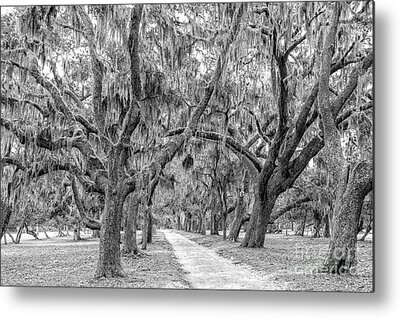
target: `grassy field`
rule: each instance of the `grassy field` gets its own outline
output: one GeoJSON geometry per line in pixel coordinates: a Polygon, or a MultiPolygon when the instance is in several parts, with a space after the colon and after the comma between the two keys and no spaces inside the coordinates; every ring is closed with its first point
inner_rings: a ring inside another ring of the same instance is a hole
{"type": "Polygon", "coordinates": [[[83,235],[83,241],[74,242],[71,236],[36,240],[26,237],[21,244],[1,244],[1,286],[30,286],[95,287],[130,288],[190,288],[189,284],[185,280],[183,271],[177,262],[169,244],[163,238],[161,233],[154,237],[154,244],[149,244],[146,252],[149,256],[131,258],[123,257],[122,262],[127,277],[115,279],[93,279],[98,256],[98,246],[99,240],[83,235]]]}
{"type": "MultiPolygon", "coordinates": [[[[63,237],[55,237],[56,233],[50,233],[51,239],[34,240],[31,236],[24,235],[21,244],[1,244],[1,286],[43,286],[88,287],[139,288],[190,288],[190,284],[185,279],[185,274],[173,253],[171,245],[165,240],[163,233],[159,232],[154,238],[154,243],[148,245],[147,256],[131,258],[123,257],[122,262],[127,277],[115,279],[93,279],[98,253],[98,239],[91,238],[87,235],[82,235],[83,241],[74,242],[71,236],[63,237]]],[[[234,263],[244,265],[262,275],[272,275],[275,284],[282,284],[283,290],[308,291],[338,291],[369,292],[373,291],[373,264],[372,241],[358,242],[358,265],[351,275],[335,275],[319,274],[314,271],[321,263],[329,241],[323,237],[318,239],[281,234],[268,234],[265,249],[248,249],[240,247],[240,244],[222,240],[221,236],[202,235],[178,231],[182,235],[197,243],[214,250],[217,254],[230,260],[234,263]]]]}

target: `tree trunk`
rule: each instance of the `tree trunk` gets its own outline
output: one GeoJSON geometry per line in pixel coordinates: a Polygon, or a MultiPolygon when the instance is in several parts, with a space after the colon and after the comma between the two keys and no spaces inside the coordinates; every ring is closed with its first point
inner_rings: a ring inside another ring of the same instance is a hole
{"type": "Polygon", "coordinates": [[[123,254],[138,254],[139,250],[137,246],[136,237],[137,223],[136,225],[139,203],[134,197],[130,198],[128,207],[125,219],[124,226],[123,249],[122,247],[123,254]]]}
{"type": "Polygon", "coordinates": [[[147,243],[152,243],[153,227],[153,218],[151,210],[151,207],[149,207],[148,215],[147,232],[147,243]]]}
{"type": "Polygon", "coordinates": [[[318,238],[320,237],[321,221],[321,216],[319,212],[319,210],[314,208],[313,210],[313,214],[314,232],[314,238],[318,238]]]}
{"type": "MultiPolygon", "coordinates": [[[[100,238],[100,230],[92,230],[92,237],[95,238],[100,238]]],[[[99,219],[100,219],[99,215],[99,211],[96,211],[94,214],[94,219],[98,220],[99,219]]]]}
{"type": "Polygon", "coordinates": [[[48,235],[44,226],[40,226],[40,227],[42,230],[44,234],[47,239],[51,239],[50,238],[48,235]]]}
{"type": "Polygon", "coordinates": [[[223,236],[223,240],[226,240],[227,236],[226,235],[226,230],[227,224],[226,226],[227,218],[227,213],[225,210],[222,215],[222,226],[223,236]]]}
{"type": "Polygon", "coordinates": [[[100,233],[99,258],[95,277],[119,277],[124,276],[123,270],[121,265],[120,250],[120,231],[124,199],[121,195],[121,191],[114,184],[110,183],[106,192],[105,201],[105,205],[100,233]]]}
{"type": "Polygon", "coordinates": [[[194,233],[198,232],[197,231],[197,224],[196,215],[193,215],[191,222],[191,231],[194,233]]]}
{"type": "Polygon", "coordinates": [[[189,212],[187,212],[186,214],[185,212],[184,228],[185,231],[190,232],[191,230],[191,224],[192,214],[189,212]]]}
{"type": "Polygon", "coordinates": [[[10,218],[12,213],[12,207],[2,201],[1,204],[1,234],[0,239],[6,233],[10,218]]]}
{"type": "Polygon", "coordinates": [[[13,243],[16,243],[15,239],[13,237],[9,231],[7,230],[6,234],[7,232],[7,234],[11,239],[13,243]]]}
{"type": "Polygon", "coordinates": [[[274,189],[270,189],[268,186],[268,181],[262,181],[260,174],[254,187],[255,191],[254,190],[255,195],[253,209],[250,219],[249,226],[242,244],[243,247],[256,248],[261,248],[264,246],[265,236],[267,232],[267,227],[269,219],[277,197],[280,194],[274,189]]]}
{"type": "Polygon", "coordinates": [[[181,230],[182,228],[180,215],[181,214],[177,213],[176,220],[177,226],[177,230],[181,230]]]}
{"type": "Polygon", "coordinates": [[[21,243],[20,242],[24,227],[25,227],[26,215],[24,215],[17,232],[15,242],[17,244],[21,243]]]}
{"type": "Polygon", "coordinates": [[[23,225],[21,225],[18,229],[15,240],[16,245],[17,244],[21,243],[20,242],[24,226],[23,228],[23,225]]]}
{"type": "Polygon", "coordinates": [[[219,207],[217,203],[211,210],[210,228],[210,234],[213,235],[219,235],[218,228],[218,215],[219,207]]]}
{"type": "Polygon", "coordinates": [[[200,230],[200,234],[202,235],[206,235],[206,214],[205,210],[202,209],[200,212],[201,223],[200,230]]]}
{"type": "Polygon", "coordinates": [[[302,223],[301,234],[299,235],[304,236],[305,229],[307,221],[308,208],[305,209],[304,218],[302,223]]]}
{"type": "Polygon", "coordinates": [[[329,215],[327,212],[324,217],[324,223],[325,221],[324,230],[324,236],[325,238],[329,238],[330,236],[330,224],[329,215]]]}
{"type": "Polygon", "coordinates": [[[236,210],[234,218],[234,221],[233,221],[229,232],[228,239],[229,240],[236,242],[238,238],[242,224],[243,217],[245,213],[244,194],[239,192],[238,204],[236,210]]]}
{"type": "Polygon", "coordinates": [[[144,208],[143,211],[143,215],[142,234],[142,243],[141,248],[142,250],[146,250],[147,248],[148,228],[149,230],[149,218],[148,216],[149,210],[148,208],[144,208]]]}
{"type": "Polygon", "coordinates": [[[333,223],[333,229],[328,252],[323,265],[322,271],[325,272],[342,274],[348,272],[350,268],[356,265],[356,256],[357,229],[359,222],[363,201],[366,195],[372,190],[373,170],[372,162],[363,161],[355,166],[350,175],[348,183],[342,196],[337,199],[335,205],[332,223],[333,223]]]}
{"type": "Polygon", "coordinates": [[[62,237],[67,235],[63,233],[62,230],[63,226],[61,225],[59,226],[58,227],[58,237],[62,237]]]}
{"type": "Polygon", "coordinates": [[[82,239],[80,235],[80,223],[77,219],[77,221],[74,225],[73,234],[73,240],[76,241],[80,241],[82,239]]]}

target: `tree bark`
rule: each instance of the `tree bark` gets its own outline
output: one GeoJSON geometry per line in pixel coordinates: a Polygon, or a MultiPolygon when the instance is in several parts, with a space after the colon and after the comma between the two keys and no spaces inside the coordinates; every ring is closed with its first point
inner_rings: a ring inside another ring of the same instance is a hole
{"type": "Polygon", "coordinates": [[[320,237],[321,221],[321,216],[319,213],[318,209],[313,208],[312,213],[313,211],[314,234],[314,238],[316,238],[320,237]]]}
{"type": "Polygon", "coordinates": [[[148,215],[147,230],[147,243],[152,243],[153,227],[153,219],[151,207],[149,207],[148,215]]]}
{"type": "Polygon", "coordinates": [[[120,248],[120,232],[124,201],[128,193],[122,185],[121,176],[123,173],[123,165],[121,168],[121,159],[123,152],[119,146],[117,146],[109,151],[109,166],[108,170],[109,180],[106,191],[104,209],[100,233],[99,258],[95,277],[118,277],[125,276],[121,265],[120,248]]]}
{"type": "Polygon", "coordinates": [[[143,215],[142,234],[142,242],[141,249],[146,251],[147,247],[148,239],[147,241],[148,236],[149,222],[149,218],[148,214],[149,212],[149,208],[144,208],[143,211],[143,215]]]}
{"type": "Polygon", "coordinates": [[[200,230],[200,234],[202,235],[206,235],[206,211],[203,209],[201,209],[200,214],[201,221],[200,230]]]}
{"type": "Polygon", "coordinates": [[[80,224],[76,224],[74,225],[73,234],[73,239],[74,241],[78,241],[82,240],[81,236],[80,235],[80,224]]]}
{"type": "Polygon", "coordinates": [[[218,226],[219,225],[218,218],[218,208],[217,206],[213,206],[211,210],[210,228],[210,235],[219,235],[218,226]]]}
{"type": "Polygon", "coordinates": [[[239,236],[240,231],[242,224],[243,217],[245,213],[246,209],[245,210],[244,195],[239,195],[238,204],[236,210],[234,220],[229,231],[229,234],[227,239],[236,242],[239,236]]]}
{"type": "Polygon", "coordinates": [[[351,172],[347,186],[340,201],[335,202],[335,206],[332,223],[333,224],[332,235],[329,246],[329,249],[322,268],[322,272],[336,273],[340,274],[348,272],[352,267],[356,265],[356,254],[357,228],[360,218],[363,201],[366,195],[372,190],[373,172],[372,162],[364,161],[355,166],[351,172]]]}
{"type": "Polygon", "coordinates": [[[324,217],[324,236],[325,238],[329,238],[330,236],[330,220],[329,215],[327,212],[324,217]]]}
{"type": "Polygon", "coordinates": [[[271,188],[268,189],[268,183],[262,179],[262,174],[260,174],[257,179],[254,189],[255,195],[253,210],[250,219],[249,226],[243,241],[242,244],[243,247],[251,247],[261,248],[264,246],[265,236],[267,232],[267,227],[269,219],[276,201],[277,196],[280,194],[277,189],[271,188]]]}
{"type": "Polygon", "coordinates": [[[136,237],[137,223],[136,225],[139,203],[135,197],[131,197],[129,201],[128,208],[126,214],[124,225],[124,229],[123,246],[122,250],[123,254],[139,254],[139,250],[137,246],[136,237]]]}
{"type": "MultiPolygon", "coordinates": [[[[92,237],[95,238],[100,238],[100,230],[96,229],[92,229],[92,237]]],[[[98,220],[100,217],[99,211],[96,211],[93,216],[95,220],[96,219],[98,220]]]]}
{"type": "Polygon", "coordinates": [[[106,193],[105,204],[105,209],[103,213],[102,228],[101,226],[100,235],[99,258],[95,276],[98,278],[103,277],[119,277],[124,276],[123,270],[121,265],[120,252],[120,228],[122,215],[123,201],[117,191],[110,186],[106,193]]]}
{"type": "Polygon", "coordinates": [[[6,232],[13,209],[9,205],[2,201],[1,202],[1,233],[0,240],[6,232]]]}

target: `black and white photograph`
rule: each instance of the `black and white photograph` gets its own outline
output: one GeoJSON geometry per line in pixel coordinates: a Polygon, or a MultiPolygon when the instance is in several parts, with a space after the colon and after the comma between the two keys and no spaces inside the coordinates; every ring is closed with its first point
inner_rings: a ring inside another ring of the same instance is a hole
{"type": "Polygon", "coordinates": [[[373,293],[375,289],[375,219],[381,215],[375,212],[374,188],[375,130],[375,2],[369,1],[214,2],[74,4],[1,6],[1,287],[55,287],[169,290],[271,291],[373,293]]]}

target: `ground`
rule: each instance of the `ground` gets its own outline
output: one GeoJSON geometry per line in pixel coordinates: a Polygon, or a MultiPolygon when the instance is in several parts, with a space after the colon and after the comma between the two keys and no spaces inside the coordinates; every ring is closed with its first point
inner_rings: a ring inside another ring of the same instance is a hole
{"type": "Polygon", "coordinates": [[[236,243],[223,240],[221,236],[200,235],[181,231],[157,231],[153,244],[148,244],[147,257],[123,258],[123,266],[127,277],[115,279],[93,279],[98,253],[98,240],[85,235],[82,241],[74,242],[71,237],[54,237],[37,240],[25,235],[21,244],[1,244],[1,286],[56,286],[134,288],[175,288],[184,289],[191,288],[288,290],[369,292],[373,291],[372,256],[372,241],[358,242],[358,266],[353,274],[340,276],[314,273],[314,271],[321,263],[329,240],[322,238],[317,239],[281,234],[268,234],[265,249],[249,249],[240,247],[240,243],[236,243]]]}
{"type": "Polygon", "coordinates": [[[149,244],[146,252],[149,256],[132,258],[122,257],[122,263],[127,277],[112,279],[93,279],[96,264],[98,256],[98,248],[99,240],[82,235],[85,239],[75,243],[70,236],[36,240],[30,238],[25,240],[20,244],[1,244],[1,286],[50,286],[93,287],[134,288],[190,288],[184,277],[184,273],[177,261],[172,251],[171,245],[167,243],[162,233],[158,232],[153,239],[155,244],[149,244]]]}
{"type": "Polygon", "coordinates": [[[254,271],[263,275],[270,275],[276,285],[283,285],[285,290],[308,291],[336,291],[373,292],[373,252],[371,240],[357,243],[357,252],[358,264],[355,270],[349,275],[333,275],[316,273],[316,269],[322,262],[330,240],[326,238],[314,238],[280,234],[267,234],[265,247],[261,249],[241,248],[240,244],[224,240],[219,236],[202,235],[180,231],[180,234],[197,243],[214,250],[217,254],[229,259],[235,263],[247,265],[254,271]]]}

